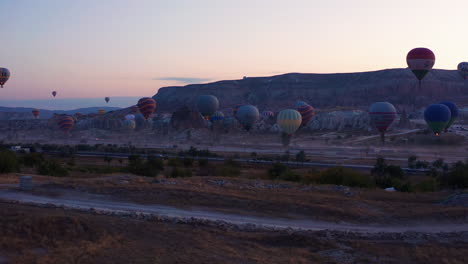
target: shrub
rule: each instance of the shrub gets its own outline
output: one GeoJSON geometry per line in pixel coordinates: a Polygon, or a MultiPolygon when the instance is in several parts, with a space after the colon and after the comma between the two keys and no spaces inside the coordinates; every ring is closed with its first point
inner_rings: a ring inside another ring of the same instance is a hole
{"type": "Polygon", "coordinates": [[[69,171],[58,162],[54,160],[46,160],[39,165],[37,170],[38,174],[59,177],[64,177],[69,175],[69,171]]]}
{"type": "Polygon", "coordinates": [[[194,162],[195,161],[191,158],[186,157],[186,158],[183,159],[183,163],[184,167],[192,167],[194,162]]]}
{"type": "Polygon", "coordinates": [[[305,162],[306,160],[306,155],[304,151],[302,150],[296,154],[296,161],[299,162],[305,162]]]}
{"type": "Polygon", "coordinates": [[[297,182],[301,180],[301,176],[293,172],[290,168],[283,164],[279,162],[277,162],[273,164],[273,166],[268,171],[269,178],[272,179],[291,181],[297,182]]]}
{"type": "Polygon", "coordinates": [[[182,162],[180,158],[169,158],[168,160],[168,164],[166,165],[173,167],[178,167],[182,165],[182,162]]]}
{"type": "Polygon", "coordinates": [[[5,173],[18,172],[20,168],[20,165],[17,157],[15,153],[11,151],[7,150],[2,150],[4,151],[0,151],[0,173],[5,173]]]}
{"type": "Polygon", "coordinates": [[[415,185],[415,189],[416,191],[425,192],[433,192],[437,190],[439,184],[436,179],[431,177],[415,185]]]}
{"type": "Polygon", "coordinates": [[[20,158],[22,164],[27,167],[36,167],[41,164],[44,160],[44,156],[40,153],[30,153],[22,156],[21,159],[20,158]]]}
{"type": "Polygon", "coordinates": [[[468,163],[465,163],[461,161],[460,161],[456,163],[450,168],[449,172],[440,178],[441,182],[441,185],[445,187],[458,188],[468,188],[468,163]]]}
{"type": "Polygon", "coordinates": [[[351,169],[340,167],[333,167],[335,168],[330,168],[320,172],[318,179],[318,183],[325,184],[331,184],[348,186],[353,187],[369,187],[373,186],[373,181],[369,176],[365,175],[360,172],[351,169]]]}
{"type": "Polygon", "coordinates": [[[408,187],[405,185],[410,183],[405,181],[406,177],[405,173],[399,166],[391,165],[387,165],[385,159],[380,156],[376,161],[376,163],[371,171],[372,176],[373,175],[375,183],[377,186],[382,188],[393,187],[398,190],[398,187],[394,185],[398,185],[405,189],[408,187]]]}
{"type": "Polygon", "coordinates": [[[198,159],[198,166],[201,167],[207,167],[209,164],[208,160],[204,159],[200,159],[199,161],[198,159]]]}
{"type": "Polygon", "coordinates": [[[170,178],[188,177],[192,177],[192,171],[189,169],[183,169],[175,167],[173,167],[171,172],[170,174],[170,178]]]}
{"type": "Polygon", "coordinates": [[[239,176],[241,173],[240,164],[237,162],[231,159],[227,159],[222,166],[217,169],[217,173],[219,176],[234,177],[239,176]]]}
{"type": "Polygon", "coordinates": [[[127,167],[128,171],[137,175],[145,176],[150,177],[154,177],[158,175],[164,168],[164,164],[162,160],[157,158],[153,156],[148,156],[147,160],[146,161],[142,159],[139,155],[131,155],[133,156],[129,156],[129,163],[127,167]]]}

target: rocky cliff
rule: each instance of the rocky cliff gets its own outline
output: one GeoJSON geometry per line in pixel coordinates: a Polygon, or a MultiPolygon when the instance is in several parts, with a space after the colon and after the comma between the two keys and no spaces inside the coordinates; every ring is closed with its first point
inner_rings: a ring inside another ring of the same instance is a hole
{"type": "Polygon", "coordinates": [[[291,107],[298,100],[303,100],[318,108],[329,108],[337,106],[348,106],[356,108],[366,109],[374,101],[388,101],[401,108],[412,106],[421,107],[442,100],[454,100],[461,104],[468,104],[468,86],[457,71],[445,70],[434,70],[425,77],[420,88],[416,79],[409,69],[389,69],[380,71],[353,73],[323,74],[312,74],[292,73],[268,77],[246,77],[240,80],[221,81],[205,84],[196,84],[184,86],[162,87],[154,97],[158,103],[158,111],[166,111],[171,112],[180,107],[185,105],[193,109],[195,100],[198,95],[209,94],[217,96],[220,102],[220,106],[224,111],[229,113],[229,109],[239,103],[256,105],[260,109],[278,110],[291,107]]]}

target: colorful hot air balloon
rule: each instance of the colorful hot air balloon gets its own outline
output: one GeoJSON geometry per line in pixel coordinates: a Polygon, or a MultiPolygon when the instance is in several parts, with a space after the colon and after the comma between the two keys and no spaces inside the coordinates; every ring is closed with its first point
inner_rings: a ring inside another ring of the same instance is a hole
{"type": "Polygon", "coordinates": [[[468,80],[468,62],[462,62],[460,63],[459,63],[457,68],[458,70],[458,71],[462,77],[466,80],[468,80]]]}
{"type": "Polygon", "coordinates": [[[106,111],[103,109],[99,109],[98,112],[99,115],[104,115],[106,111]]]}
{"type": "Polygon", "coordinates": [[[58,125],[61,130],[66,133],[69,133],[72,128],[74,127],[74,122],[75,124],[74,118],[68,115],[60,115],[59,118],[58,125]]]}
{"type": "Polygon", "coordinates": [[[130,113],[135,114],[137,114],[139,111],[139,109],[137,105],[134,105],[130,107],[130,113]]]}
{"type": "Polygon", "coordinates": [[[259,119],[259,115],[260,115],[258,110],[255,106],[249,105],[242,105],[238,110],[236,114],[237,117],[239,121],[247,131],[249,131],[254,123],[259,119]]]}
{"type": "Polygon", "coordinates": [[[407,64],[416,77],[420,82],[433,67],[435,62],[435,57],[434,53],[430,50],[426,48],[416,48],[412,50],[407,54],[407,64]]]}
{"type": "Polygon", "coordinates": [[[56,97],[57,93],[58,92],[54,91],[52,93],[53,97],[56,97]]]}
{"type": "Polygon", "coordinates": [[[0,87],[3,88],[3,86],[8,80],[10,76],[10,71],[6,68],[0,68],[0,87]]]}
{"type": "Polygon", "coordinates": [[[448,102],[441,102],[440,104],[447,106],[449,108],[451,115],[451,117],[444,130],[446,133],[449,127],[453,124],[458,117],[459,115],[459,111],[457,106],[455,103],[447,101],[448,102]]]}
{"type": "Polygon", "coordinates": [[[450,121],[451,115],[450,109],[445,105],[441,104],[433,104],[426,108],[424,112],[424,118],[426,122],[429,127],[435,134],[437,136],[446,128],[449,121],[450,121]]]}
{"type": "Polygon", "coordinates": [[[274,117],[274,112],[270,111],[263,111],[262,113],[262,117],[265,119],[271,118],[274,117]]]}
{"type": "MultiPolygon", "coordinates": [[[[300,125],[304,126],[312,119],[315,114],[315,109],[311,106],[307,104],[302,104],[297,107],[297,111],[301,114],[302,120],[302,124],[300,125]]],[[[298,105],[297,102],[296,105],[298,105]]]]}
{"type": "Polygon", "coordinates": [[[298,101],[294,104],[294,108],[296,108],[296,109],[302,106],[307,105],[308,105],[306,102],[302,101],[298,101]]]}
{"type": "Polygon", "coordinates": [[[297,111],[292,109],[287,109],[279,112],[277,118],[277,124],[283,133],[285,133],[290,136],[297,131],[299,127],[300,127],[302,122],[302,118],[301,114],[297,111]]]}
{"type": "Polygon", "coordinates": [[[224,118],[224,114],[222,112],[218,111],[214,113],[210,116],[210,121],[213,122],[218,122],[223,120],[224,118]]]}
{"type": "Polygon", "coordinates": [[[136,128],[136,124],[135,120],[131,119],[126,119],[128,120],[124,120],[122,124],[125,129],[131,131],[135,129],[136,128]]]}
{"type": "Polygon", "coordinates": [[[135,119],[135,115],[131,114],[127,114],[124,118],[126,120],[134,120],[135,119]]]}
{"type": "Polygon", "coordinates": [[[397,116],[396,108],[390,103],[386,102],[377,102],[372,104],[369,110],[370,120],[371,122],[376,128],[380,133],[382,143],[386,142],[385,141],[385,133],[390,125],[393,123],[397,116]]]}
{"type": "Polygon", "coordinates": [[[219,106],[219,102],[218,100],[215,96],[211,95],[199,95],[197,99],[196,103],[198,111],[204,116],[206,120],[209,120],[209,118],[212,114],[216,112],[219,106]]]}
{"type": "Polygon", "coordinates": [[[148,119],[154,112],[156,108],[156,101],[153,99],[148,97],[144,97],[139,100],[137,104],[140,112],[143,116],[145,120],[149,120],[148,119]]]}
{"type": "Polygon", "coordinates": [[[32,113],[35,119],[37,119],[39,115],[39,110],[38,109],[34,109],[33,108],[32,113]]]}
{"type": "Polygon", "coordinates": [[[109,97],[105,97],[106,104],[107,103],[111,100],[110,99],[109,97]]]}

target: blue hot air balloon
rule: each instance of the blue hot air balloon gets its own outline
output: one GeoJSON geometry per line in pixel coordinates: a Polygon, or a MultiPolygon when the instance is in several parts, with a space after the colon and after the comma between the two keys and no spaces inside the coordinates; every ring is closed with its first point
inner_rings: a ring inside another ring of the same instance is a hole
{"type": "Polygon", "coordinates": [[[426,108],[424,112],[424,118],[429,127],[435,134],[437,136],[445,129],[449,121],[450,121],[451,115],[450,109],[445,105],[441,104],[433,104],[426,108]]]}
{"type": "Polygon", "coordinates": [[[451,117],[449,121],[446,126],[444,131],[447,132],[448,128],[453,124],[458,117],[459,116],[459,112],[458,108],[456,104],[452,102],[446,101],[447,102],[443,102],[439,103],[442,104],[448,107],[450,111],[451,115],[451,117]]]}

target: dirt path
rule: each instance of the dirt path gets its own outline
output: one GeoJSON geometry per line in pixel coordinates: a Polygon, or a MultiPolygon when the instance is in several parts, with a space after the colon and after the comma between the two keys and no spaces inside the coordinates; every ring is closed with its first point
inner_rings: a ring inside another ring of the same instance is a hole
{"type": "Polygon", "coordinates": [[[263,227],[267,227],[283,229],[308,230],[316,231],[323,230],[328,230],[348,232],[371,233],[392,233],[411,232],[434,233],[443,233],[468,231],[468,224],[438,223],[408,224],[397,226],[390,226],[361,224],[335,223],[312,220],[294,220],[278,218],[265,218],[222,213],[208,210],[188,209],[182,209],[168,206],[154,205],[144,205],[112,200],[110,196],[94,195],[86,193],[78,194],[61,194],[53,197],[42,195],[34,195],[29,193],[12,190],[0,190],[0,201],[14,201],[31,204],[40,205],[53,204],[51,205],[60,206],[72,209],[85,210],[93,209],[104,212],[121,213],[134,213],[164,216],[174,218],[193,218],[201,220],[218,221],[223,221],[232,224],[250,224],[263,227]]]}

